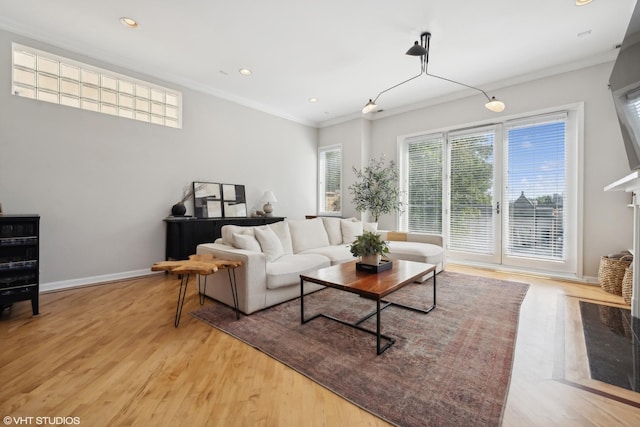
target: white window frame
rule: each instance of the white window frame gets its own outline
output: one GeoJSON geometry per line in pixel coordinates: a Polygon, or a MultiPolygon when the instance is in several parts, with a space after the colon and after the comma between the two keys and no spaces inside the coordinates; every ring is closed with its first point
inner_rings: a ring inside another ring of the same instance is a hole
{"type": "Polygon", "coordinates": [[[12,43],[12,95],[122,117],[173,128],[182,128],[182,96],[181,92],[138,79],[20,44],[12,43]]]}
{"type": "Polygon", "coordinates": [[[344,162],[342,144],[337,144],[318,148],[318,185],[317,214],[323,216],[342,216],[344,193],[344,188],[343,184],[344,180],[344,162]],[[326,190],[324,178],[325,166],[323,156],[325,153],[339,151],[341,156],[340,171],[340,190],[341,190],[339,207],[339,211],[328,211],[325,209],[325,198],[326,190]]]}
{"type": "MultiPolygon", "coordinates": [[[[454,131],[471,127],[480,127],[484,125],[496,124],[501,130],[508,121],[520,119],[532,118],[539,115],[550,114],[564,111],[568,114],[567,129],[566,151],[567,159],[566,186],[575,190],[566,197],[565,206],[568,210],[567,239],[567,258],[564,262],[540,261],[525,259],[518,261],[509,260],[503,267],[519,270],[549,273],[556,277],[582,277],[583,271],[583,235],[577,231],[582,229],[584,220],[583,216],[584,156],[584,102],[573,103],[510,116],[501,117],[500,120],[484,121],[418,132],[397,137],[397,149],[401,180],[401,190],[406,193],[407,187],[407,141],[420,136],[441,133],[447,134],[454,131]]],[[[407,211],[398,216],[398,229],[407,231],[408,227],[407,211]]],[[[448,191],[448,166],[443,167],[443,192],[448,191]]],[[[447,165],[449,160],[445,149],[443,160],[447,165]]],[[[443,229],[443,236],[447,236],[448,230],[443,229]]],[[[449,212],[445,209],[442,214],[448,216],[449,212]]],[[[477,265],[495,265],[481,262],[477,265]]]]}

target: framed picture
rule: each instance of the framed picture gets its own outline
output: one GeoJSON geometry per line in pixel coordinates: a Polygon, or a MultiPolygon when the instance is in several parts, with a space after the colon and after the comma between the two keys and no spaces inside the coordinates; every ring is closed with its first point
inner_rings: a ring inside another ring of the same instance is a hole
{"type": "Polygon", "coordinates": [[[194,212],[195,216],[199,218],[212,218],[223,217],[223,213],[221,191],[221,184],[209,182],[197,182],[193,181],[194,212]]]}
{"type": "Polygon", "coordinates": [[[247,212],[245,194],[245,185],[227,184],[221,184],[222,191],[223,213],[224,217],[228,218],[239,217],[247,217],[247,212]]]}

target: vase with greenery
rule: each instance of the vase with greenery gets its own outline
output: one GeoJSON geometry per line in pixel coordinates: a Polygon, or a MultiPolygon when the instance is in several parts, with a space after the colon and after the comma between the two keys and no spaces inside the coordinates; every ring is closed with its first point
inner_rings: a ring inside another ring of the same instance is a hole
{"type": "Polygon", "coordinates": [[[369,212],[374,222],[378,222],[380,216],[386,214],[396,211],[402,211],[402,202],[400,201],[399,178],[399,174],[395,162],[391,160],[387,165],[383,156],[378,159],[371,158],[366,166],[360,170],[353,168],[357,181],[348,188],[353,197],[352,202],[356,210],[360,212],[369,212]]]}
{"type": "Polygon", "coordinates": [[[362,263],[377,266],[380,262],[381,257],[389,253],[389,248],[386,241],[382,240],[381,236],[374,232],[364,231],[363,234],[357,237],[350,246],[350,252],[356,257],[360,257],[362,263]]]}

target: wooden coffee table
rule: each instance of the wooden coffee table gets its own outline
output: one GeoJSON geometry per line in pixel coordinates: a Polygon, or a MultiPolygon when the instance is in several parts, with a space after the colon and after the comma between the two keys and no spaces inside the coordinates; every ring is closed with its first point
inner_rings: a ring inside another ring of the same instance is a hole
{"type": "Polygon", "coordinates": [[[390,306],[396,306],[426,314],[436,307],[436,266],[431,264],[400,260],[393,260],[393,265],[391,269],[378,273],[370,273],[356,270],[355,261],[336,265],[320,269],[316,271],[300,275],[301,305],[301,324],[304,324],[320,316],[377,336],[377,354],[379,355],[387,349],[395,342],[394,338],[381,334],[381,326],[380,317],[381,311],[390,306]],[[376,301],[376,310],[368,314],[354,323],[350,323],[340,319],[320,313],[305,320],[304,309],[304,282],[310,282],[353,293],[376,301]],[[384,301],[383,298],[406,285],[419,279],[431,272],[433,273],[433,304],[425,308],[408,306],[393,302],[384,301]],[[376,331],[372,331],[359,325],[372,316],[376,314],[376,331]],[[386,340],[386,344],[382,345],[382,339],[386,340]]]}

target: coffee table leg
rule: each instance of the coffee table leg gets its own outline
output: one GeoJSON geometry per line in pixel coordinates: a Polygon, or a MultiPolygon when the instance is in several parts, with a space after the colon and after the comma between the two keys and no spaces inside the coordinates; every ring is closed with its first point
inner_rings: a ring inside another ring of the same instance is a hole
{"type": "Polygon", "coordinates": [[[381,354],[383,350],[381,350],[381,323],[380,316],[381,318],[380,302],[380,298],[377,298],[376,303],[376,307],[377,311],[376,316],[376,327],[377,349],[377,354],[379,355],[381,354]]]}
{"type": "Polygon", "coordinates": [[[434,268],[433,275],[433,307],[437,306],[436,305],[436,271],[434,268]]]}
{"type": "Polygon", "coordinates": [[[305,323],[304,314],[304,289],[303,285],[304,281],[303,279],[300,279],[300,291],[301,299],[300,297],[301,317],[301,324],[303,324],[305,323]]]}

